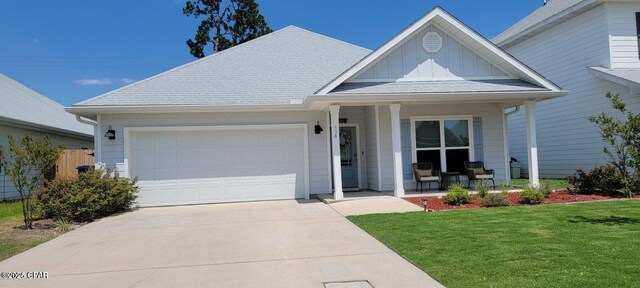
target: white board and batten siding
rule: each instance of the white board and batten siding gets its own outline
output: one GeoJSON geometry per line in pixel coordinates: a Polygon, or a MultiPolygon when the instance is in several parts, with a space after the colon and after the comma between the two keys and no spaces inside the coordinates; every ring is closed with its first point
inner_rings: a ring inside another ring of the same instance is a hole
{"type": "MultiPolygon", "coordinates": [[[[313,194],[330,192],[328,173],[329,169],[327,158],[328,152],[326,143],[327,139],[326,131],[316,136],[313,128],[318,121],[327,130],[325,113],[305,111],[306,112],[274,112],[195,114],[148,114],[144,115],[128,114],[101,114],[101,127],[104,132],[110,124],[116,132],[116,139],[112,140],[102,137],[102,161],[111,169],[124,169],[125,146],[123,134],[126,127],[164,127],[235,126],[239,127],[248,125],[255,126],[267,125],[272,126],[302,124],[307,126],[308,156],[309,193],[313,194]]],[[[260,164],[256,164],[256,169],[260,169],[260,164]]],[[[264,135],[269,137],[274,135],[264,135]]],[[[124,170],[119,173],[124,174],[124,170]]],[[[298,162],[300,160],[291,160],[298,162]]]]}
{"type": "MultiPolygon", "coordinates": [[[[496,183],[506,179],[504,149],[503,151],[502,109],[496,104],[457,104],[453,105],[403,105],[400,110],[400,119],[409,119],[412,117],[442,117],[456,115],[466,115],[474,117],[480,117],[482,120],[482,130],[484,162],[487,169],[494,169],[496,173],[496,183]]],[[[388,106],[384,105],[379,107],[380,121],[380,132],[382,184],[382,190],[393,190],[394,188],[391,134],[390,113],[388,106]]],[[[412,180],[405,180],[405,189],[411,189],[416,185],[412,180]]]]}
{"type": "Polygon", "coordinates": [[[618,68],[627,69],[631,68],[636,69],[640,69],[640,57],[638,45],[638,33],[636,23],[636,13],[640,11],[640,3],[606,3],[606,7],[608,14],[608,24],[610,39],[611,63],[611,68],[615,69],[618,68]]]}
{"type": "Polygon", "coordinates": [[[408,39],[398,47],[367,69],[346,82],[374,82],[397,81],[422,81],[472,79],[498,79],[513,78],[475,53],[457,40],[434,25],[429,25],[413,36],[408,39]],[[435,32],[440,37],[442,46],[434,53],[427,52],[423,42],[425,35],[435,32]]]}
{"type": "MultiPolygon", "coordinates": [[[[627,103],[629,108],[638,107],[640,100],[638,95],[630,96],[628,88],[596,77],[586,68],[594,66],[610,67],[611,61],[609,50],[609,29],[606,5],[601,5],[514,46],[506,50],[511,54],[570,93],[566,96],[537,103],[537,129],[540,176],[559,178],[574,173],[576,168],[589,168],[598,163],[603,163],[608,159],[602,151],[603,143],[596,126],[587,120],[589,116],[610,111],[610,102],[604,97],[607,92],[619,93],[627,103]]],[[[527,173],[526,132],[524,110],[508,118],[510,154],[523,164],[523,171],[527,173]]]]}

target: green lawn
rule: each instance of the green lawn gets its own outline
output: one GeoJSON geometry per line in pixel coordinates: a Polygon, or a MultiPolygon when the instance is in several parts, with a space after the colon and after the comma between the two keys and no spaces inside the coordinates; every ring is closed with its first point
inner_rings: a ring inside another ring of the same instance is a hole
{"type": "Polygon", "coordinates": [[[45,242],[54,238],[52,234],[51,236],[46,236],[36,240],[30,239],[7,239],[0,237],[0,261],[6,259],[23,252],[27,250],[45,242]]]}
{"type": "Polygon", "coordinates": [[[12,222],[17,221],[22,221],[22,207],[20,201],[15,201],[13,202],[0,202],[0,223],[12,222]]]}
{"type": "Polygon", "coordinates": [[[640,200],[608,202],[463,210],[429,213],[382,214],[347,217],[353,222],[408,260],[448,287],[638,287],[640,280],[640,200]]]}
{"type": "MultiPolygon", "coordinates": [[[[567,181],[563,179],[541,179],[540,181],[543,183],[548,183],[551,187],[551,188],[555,190],[564,189],[571,187],[571,186],[568,181],[567,181]]],[[[523,189],[529,185],[529,179],[511,179],[510,184],[512,186],[521,189],[523,189]]]]}
{"type": "Polygon", "coordinates": [[[0,261],[27,250],[51,239],[55,237],[56,234],[52,231],[28,231],[16,230],[12,227],[22,225],[22,209],[20,201],[14,202],[0,202],[0,261]]]}

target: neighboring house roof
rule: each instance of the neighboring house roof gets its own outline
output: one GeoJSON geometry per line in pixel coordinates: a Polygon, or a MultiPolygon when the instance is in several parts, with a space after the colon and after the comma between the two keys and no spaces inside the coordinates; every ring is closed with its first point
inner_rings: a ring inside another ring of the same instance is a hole
{"type": "Polygon", "coordinates": [[[56,131],[62,133],[69,133],[84,136],[93,137],[93,127],[89,125],[78,122],[73,114],[67,113],[62,105],[36,92],[3,74],[0,73],[0,101],[3,103],[0,106],[0,121],[4,121],[37,128],[56,131]]]}
{"type": "Polygon", "coordinates": [[[377,95],[384,94],[408,94],[417,93],[421,94],[442,93],[473,93],[496,92],[521,92],[546,91],[547,89],[540,87],[518,79],[507,79],[503,80],[460,80],[438,81],[411,81],[389,82],[355,82],[343,83],[328,94],[373,94],[377,95]]]}
{"type": "Polygon", "coordinates": [[[623,85],[636,89],[640,89],[640,69],[611,69],[600,67],[589,67],[590,71],[595,75],[604,79],[623,85]]]}
{"type": "Polygon", "coordinates": [[[554,26],[605,2],[605,0],[550,0],[544,5],[533,12],[491,40],[501,47],[505,49],[532,37],[554,26]]]}
{"type": "Polygon", "coordinates": [[[75,107],[90,106],[138,106],[183,105],[232,106],[243,105],[278,105],[301,104],[304,98],[313,93],[372,51],[347,43],[293,26],[289,26],[256,39],[206,57],[119,89],[76,104],[75,107]]]}
{"type": "MultiPolygon", "coordinates": [[[[461,41],[466,45],[501,69],[523,80],[544,88],[548,91],[561,92],[561,88],[516,59],[450,14],[440,7],[436,7],[431,11],[408,27],[376,50],[347,70],[335,79],[327,84],[314,95],[327,95],[359,73],[371,67],[381,59],[389,55],[407,39],[417,34],[430,24],[436,23],[440,28],[458,36],[461,41]]],[[[451,88],[456,89],[453,85],[451,88]]]]}

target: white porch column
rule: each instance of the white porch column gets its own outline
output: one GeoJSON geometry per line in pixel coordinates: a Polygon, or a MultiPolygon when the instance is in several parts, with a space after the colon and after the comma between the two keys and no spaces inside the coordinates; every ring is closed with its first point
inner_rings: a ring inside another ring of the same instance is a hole
{"type": "Polygon", "coordinates": [[[508,130],[508,116],[506,110],[504,106],[501,107],[502,115],[503,137],[503,144],[505,167],[505,174],[506,178],[505,181],[506,185],[510,185],[511,178],[510,157],[509,145],[508,130]]]}
{"type": "Polygon", "coordinates": [[[397,197],[401,197],[405,196],[405,192],[403,186],[402,156],[401,136],[400,113],[399,115],[401,104],[391,104],[389,106],[391,113],[392,137],[393,156],[394,178],[395,189],[394,190],[394,195],[397,197]]]}
{"type": "Polygon", "coordinates": [[[330,112],[331,138],[330,144],[331,143],[333,175],[334,197],[335,200],[342,200],[344,196],[342,188],[341,163],[340,139],[339,126],[339,115],[340,105],[332,105],[328,108],[330,112]]]}
{"type": "Polygon", "coordinates": [[[527,141],[528,163],[529,176],[530,182],[530,186],[535,187],[539,187],[539,175],[538,156],[537,145],[536,122],[536,117],[535,113],[536,101],[528,101],[524,103],[526,114],[526,121],[527,141]]]}

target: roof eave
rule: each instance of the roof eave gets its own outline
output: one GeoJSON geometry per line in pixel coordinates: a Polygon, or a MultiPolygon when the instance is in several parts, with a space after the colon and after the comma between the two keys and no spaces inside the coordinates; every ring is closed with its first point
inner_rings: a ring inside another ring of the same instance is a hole
{"type": "Polygon", "coordinates": [[[101,114],[132,113],[174,113],[178,112],[182,113],[227,112],[254,112],[277,111],[297,111],[306,110],[305,106],[301,104],[290,104],[288,105],[233,105],[225,106],[203,105],[157,105],[135,106],[76,106],[64,108],[66,111],[73,114],[83,116],[101,114]]]}
{"type": "Polygon", "coordinates": [[[359,102],[369,102],[373,103],[388,102],[458,102],[462,101],[485,102],[494,101],[498,102],[505,101],[539,101],[563,96],[569,93],[566,91],[507,91],[475,92],[456,92],[434,93],[410,93],[378,94],[349,94],[345,93],[337,94],[316,95],[309,97],[305,103],[320,102],[346,103],[359,102]]]}
{"type": "Polygon", "coordinates": [[[553,16],[510,37],[498,42],[494,43],[503,49],[507,49],[527,40],[543,32],[549,28],[573,18],[574,15],[580,14],[608,1],[606,0],[588,0],[577,4],[553,16]]]}
{"type": "Polygon", "coordinates": [[[640,83],[614,75],[598,69],[600,67],[590,67],[587,69],[591,72],[590,73],[597,77],[613,82],[618,84],[623,85],[636,90],[640,90],[640,83]]]}
{"type": "Polygon", "coordinates": [[[10,124],[8,125],[15,126],[40,131],[51,132],[54,134],[65,136],[72,136],[76,138],[84,138],[93,140],[93,134],[91,134],[75,131],[53,127],[45,125],[29,122],[11,118],[5,117],[0,116],[0,122],[10,124]]]}

